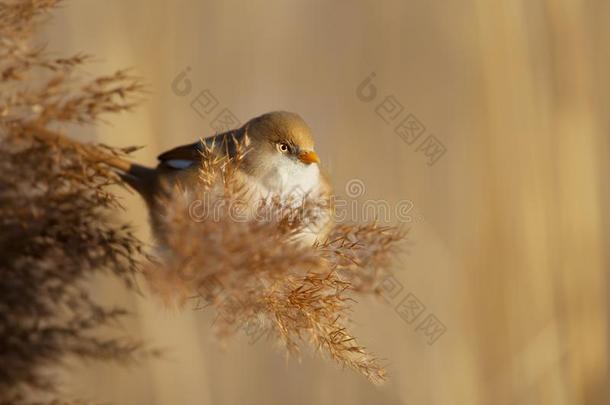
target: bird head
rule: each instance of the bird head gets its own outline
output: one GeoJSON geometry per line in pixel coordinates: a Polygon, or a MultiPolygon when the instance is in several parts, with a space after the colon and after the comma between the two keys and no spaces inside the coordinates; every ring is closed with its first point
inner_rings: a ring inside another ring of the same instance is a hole
{"type": "Polygon", "coordinates": [[[310,128],[300,116],[293,113],[280,111],[265,114],[248,121],[243,128],[248,140],[248,152],[244,159],[245,169],[254,176],[265,180],[267,186],[289,188],[297,187],[306,190],[312,189],[318,182],[320,160],[314,149],[314,140],[310,128]]]}
{"type": "Polygon", "coordinates": [[[249,121],[244,127],[246,133],[251,143],[252,150],[264,156],[268,159],[281,158],[299,162],[303,165],[318,164],[320,160],[314,150],[314,140],[310,129],[302,118],[298,114],[281,111],[277,111],[264,114],[249,121]]]}

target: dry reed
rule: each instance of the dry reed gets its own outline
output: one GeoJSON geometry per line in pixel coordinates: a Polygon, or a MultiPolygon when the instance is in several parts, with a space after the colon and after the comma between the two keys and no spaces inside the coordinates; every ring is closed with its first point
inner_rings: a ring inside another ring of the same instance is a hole
{"type": "Polygon", "coordinates": [[[0,2],[0,175],[0,351],[0,403],[35,403],[57,401],[59,387],[52,367],[60,364],[66,356],[104,360],[128,361],[143,352],[139,343],[127,337],[99,338],[99,330],[117,324],[127,313],[124,309],[102,305],[89,296],[86,282],[95,274],[106,273],[123,281],[126,286],[133,287],[133,274],[138,268],[143,246],[133,235],[129,226],[113,220],[114,213],[121,207],[116,198],[106,187],[119,182],[118,176],[106,165],[106,160],[118,159],[125,152],[117,149],[80,144],[49,129],[58,124],[92,124],[100,121],[102,115],[131,109],[141,90],[140,83],[123,71],[88,81],[79,80],[79,68],[88,58],[82,55],[65,58],[53,58],[42,48],[35,48],[30,44],[34,28],[58,2],[50,0],[0,2]]]}
{"type": "Polygon", "coordinates": [[[397,244],[405,235],[400,229],[379,227],[374,224],[362,225],[337,225],[326,240],[311,245],[302,242],[301,236],[327,218],[323,213],[329,209],[327,200],[312,195],[301,197],[297,204],[290,198],[273,197],[255,204],[257,215],[236,215],[235,210],[251,204],[249,191],[237,175],[242,153],[233,159],[221,158],[210,151],[203,153],[200,174],[201,181],[199,190],[183,190],[177,187],[159,202],[163,210],[163,247],[160,263],[148,269],[147,274],[154,291],[160,294],[166,302],[182,305],[193,297],[213,308],[219,315],[214,325],[218,335],[225,337],[243,329],[252,340],[264,336],[276,338],[294,355],[299,355],[301,343],[308,343],[342,365],[353,369],[377,384],[385,379],[385,371],[376,358],[365,350],[347,329],[351,305],[356,295],[375,294],[389,266],[397,244]],[[193,206],[200,207],[199,215],[193,215],[193,206]]]}

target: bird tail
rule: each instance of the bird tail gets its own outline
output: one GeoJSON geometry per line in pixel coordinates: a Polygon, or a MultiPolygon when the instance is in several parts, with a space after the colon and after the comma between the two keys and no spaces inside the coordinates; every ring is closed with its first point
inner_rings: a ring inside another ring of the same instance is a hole
{"type": "Polygon", "coordinates": [[[99,160],[103,162],[115,170],[123,181],[142,196],[146,202],[152,201],[154,191],[157,181],[157,170],[153,168],[137,164],[120,157],[112,155],[98,155],[99,160]]]}
{"type": "Polygon", "coordinates": [[[152,168],[136,164],[114,154],[108,153],[102,149],[79,143],[68,138],[63,135],[35,125],[28,125],[23,128],[48,141],[64,145],[72,145],[78,150],[93,161],[105,164],[117,171],[122,180],[136,191],[148,202],[152,201],[154,189],[157,183],[157,170],[152,168]]]}
{"type": "Polygon", "coordinates": [[[119,175],[123,181],[136,191],[148,202],[152,199],[157,179],[157,171],[153,168],[134,163],[130,163],[127,169],[125,171],[125,167],[115,167],[119,173],[119,175]]]}

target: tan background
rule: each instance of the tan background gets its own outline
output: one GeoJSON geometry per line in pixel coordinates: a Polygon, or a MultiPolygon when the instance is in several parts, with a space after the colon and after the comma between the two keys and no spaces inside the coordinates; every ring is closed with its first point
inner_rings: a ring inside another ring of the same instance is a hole
{"type": "MultiPolygon", "coordinates": [[[[111,118],[111,125],[80,131],[81,137],[114,145],[148,145],[136,158],[152,165],[157,152],[211,133],[212,116],[201,118],[188,106],[199,91],[209,88],[221,103],[243,120],[276,108],[300,112],[317,134],[317,147],[340,193],[348,180],[358,177],[367,185],[365,198],[414,201],[417,218],[412,224],[410,251],[396,267],[405,292],[412,292],[447,326],[447,332],[432,346],[385,303],[361,302],[355,315],[357,334],[370,349],[387,359],[392,381],[382,388],[372,387],[361,377],[318,358],[306,356],[301,364],[287,360],[267,342],[249,345],[244,337],[235,339],[224,353],[210,336],[211,315],[204,312],[177,313],[163,309],[155,300],[127,294],[109,281],[95,281],[94,293],[106,301],[126,305],[137,314],[125,329],[169,351],[168,359],[127,368],[97,364],[73,365],[67,375],[70,391],[82,398],[126,404],[608,404],[610,387],[609,375],[608,230],[609,116],[610,2],[562,0],[281,1],[71,0],[64,5],[44,31],[53,49],[62,53],[84,51],[97,55],[98,61],[87,69],[93,74],[130,66],[147,81],[152,91],[146,103],[134,113],[111,118]],[[436,165],[428,166],[422,153],[405,144],[374,112],[375,105],[391,93],[446,145],[447,153],[436,165]],[[355,97],[356,86],[373,70],[379,98],[368,105],[355,97]],[[192,94],[182,97],[171,92],[172,79],[189,65],[192,94]]],[[[147,235],[145,209],[135,196],[126,196],[128,217],[147,235]]]]}

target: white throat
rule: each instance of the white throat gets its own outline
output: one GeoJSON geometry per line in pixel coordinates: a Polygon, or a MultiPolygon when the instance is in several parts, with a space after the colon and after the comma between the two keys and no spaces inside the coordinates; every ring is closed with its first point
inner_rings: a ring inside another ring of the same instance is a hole
{"type": "Polygon", "coordinates": [[[320,179],[320,171],[317,164],[304,164],[298,161],[281,156],[276,156],[269,162],[268,169],[263,170],[261,175],[257,180],[258,186],[266,192],[266,198],[269,194],[285,196],[299,197],[319,191],[320,179]]]}
{"type": "MultiPolygon", "coordinates": [[[[268,162],[268,169],[260,171],[262,174],[258,176],[248,176],[250,185],[249,189],[255,193],[251,197],[257,202],[274,197],[279,196],[281,201],[288,207],[298,208],[303,202],[302,198],[309,195],[315,198],[321,190],[321,179],[319,166],[316,164],[311,164],[307,165],[295,160],[280,156],[268,162]]],[[[304,229],[299,235],[298,240],[306,245],[310,245],[319,238],[319,233],[326,230],[316,226],[316,227],[304,229]]]]}

